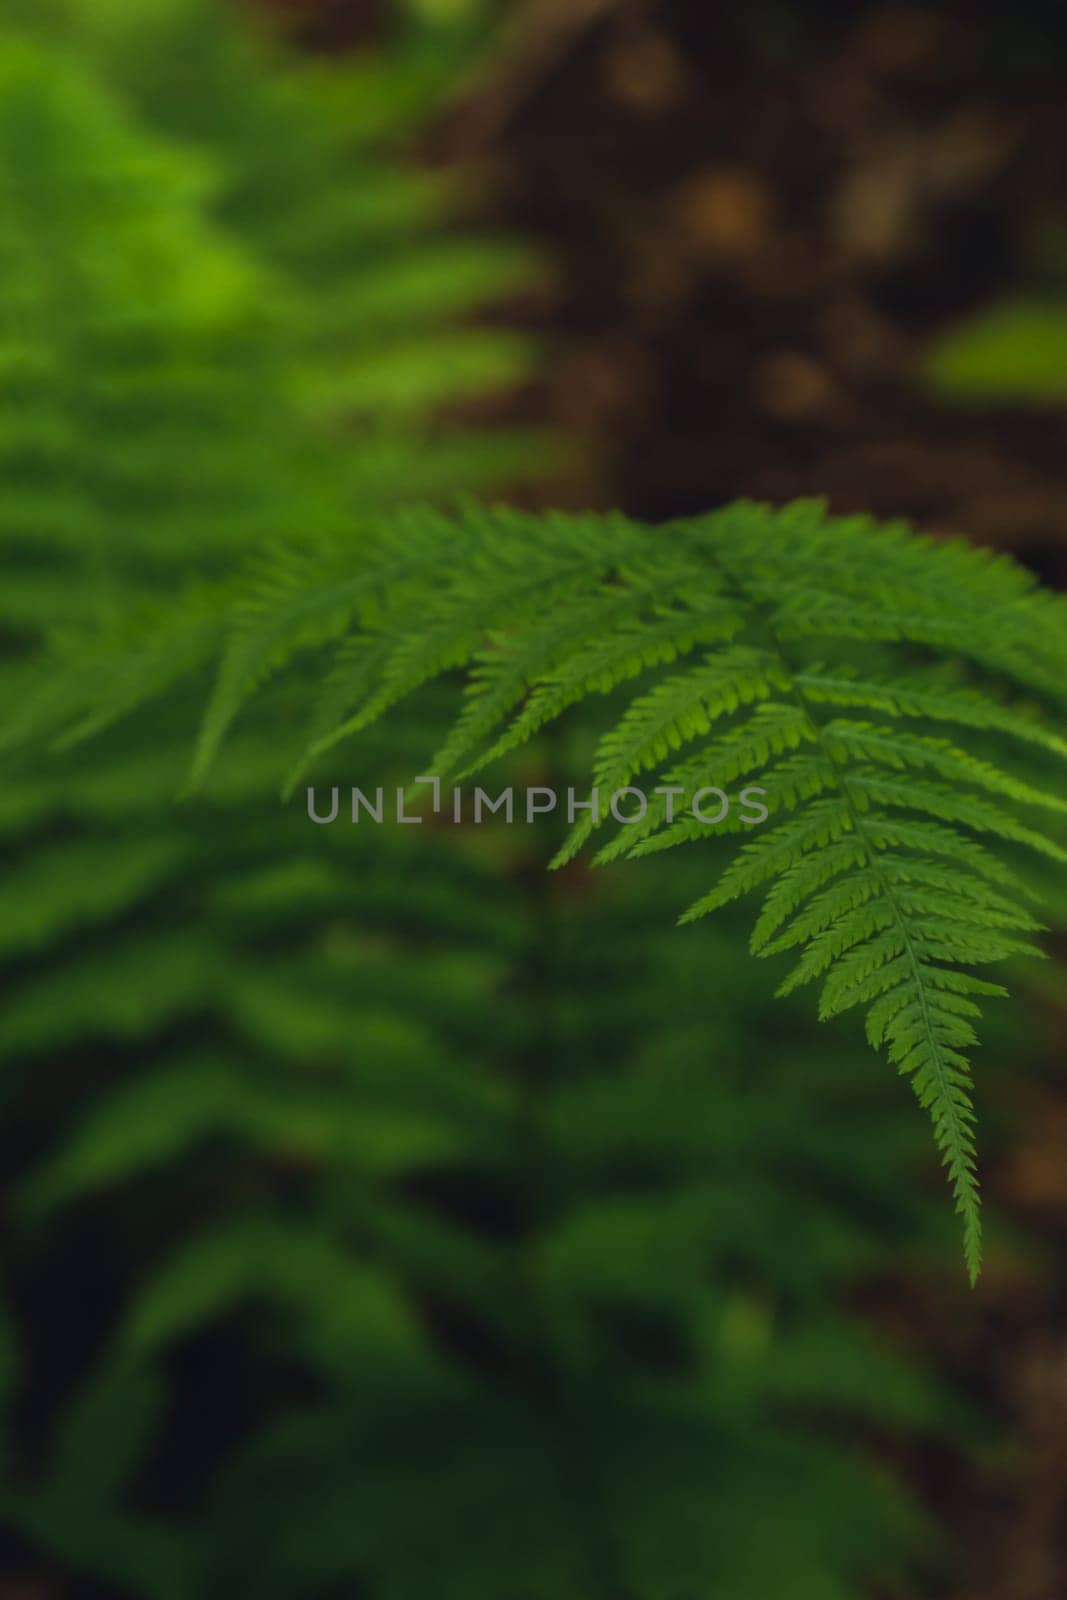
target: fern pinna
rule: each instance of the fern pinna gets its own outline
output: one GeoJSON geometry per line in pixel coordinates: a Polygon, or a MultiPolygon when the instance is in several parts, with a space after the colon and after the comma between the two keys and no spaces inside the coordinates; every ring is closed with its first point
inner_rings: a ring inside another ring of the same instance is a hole
{"type": "MultiPolygon", "coordinates": [[[[1010,560],[800,504],[780,512],[742,503],[706,517],[652,530],[615,518],[525,515],[472,508],[452,517],[418,509],[363,532],[358,563],[336,544],[271,557],[233,606],[215,692],[205,718],[194,770],[203,772],[241,703],[290,650],[315,644],[315,628],[340,639],[291,781],[342,739],[357,733],[429,679],[463,666],[469,673],[461,714],[426,769],[437,776],[478,771],[574,704],[638,678],[642,687],[601,736],[591,777],[600,790],[616,791],[647,772],[676,794],[760,778],[770,817],[683,916],[689,922],[753,890],[766,894],[751,944],[758,955],[800,952],[779,992],[820,979],[823,1018],[863,1006],[871,1045],[885,1048],[929,1113],[963,1224],[966,1264],[973,1280],[981,1259],[969,1057],[980,998],[1005,991],[970,969],[1037,951],[1031,893],[1014,857],[1028,852],[1062,864],[1067,851],[1036,813],[1064,814],[1067,802],[1028,770],[1064,759],[1067,745],[1044,710],[1063,705],[1067,653],[1064,606],[1010,560]]],[[[657,792],[598,858],[645,855],[709,837],[699,815],[674,816],[675,795],[657,792]]],[[[93,716],[107,715],[107,684],[123,646],[107,641],[97,699],[90,670],[77,672],[93,716]]],[[[587,808],[555,858],[567,862],[598,825],[587,808]]],[[[167,653],[154,628],[149,652],[167,653]]],[[[744,829],[735,815],[721,830],[744,829]]]]}

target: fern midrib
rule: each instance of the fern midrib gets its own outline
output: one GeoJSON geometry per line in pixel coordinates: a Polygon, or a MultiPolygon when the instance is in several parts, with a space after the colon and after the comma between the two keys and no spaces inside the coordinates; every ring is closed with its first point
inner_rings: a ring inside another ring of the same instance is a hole
{"type": "MultiPolygon", "coordinates": [[[[781,663],[787,682],[787,693],[805,721],[842,798],[870,868],[889,906],[904,946],[904,951],[918,997],[924,1033],[930,1050],[943,1106],[947,1108],[959,1166],[967,1172],[967,1131],[961,1124],[929,1007],[926,983],[907,923],[855,801],[849,785],[827,743],[822,724],[811,705],[765,604],[754,598],[717,549],[711,555],[728,586],[755,619],[781,663]]],[[[956,1197],[964,1227],[966,1260],[972,1285],[977,1281],[980,1267],[980,1250],[977,1193],[973,1189],[963,1197],[957,1190],[956,1197]]]]}

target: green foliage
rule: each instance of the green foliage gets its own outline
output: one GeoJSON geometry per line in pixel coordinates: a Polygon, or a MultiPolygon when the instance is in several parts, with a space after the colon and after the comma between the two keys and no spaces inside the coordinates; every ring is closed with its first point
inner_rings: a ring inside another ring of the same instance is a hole
{"type": "MultiPolygon", "coordinates": [[[[260,277],[259,306],[272,309],[276,332],[290,344],[289,396],[320,442],[344,445],[333,452],[328,474],[359,507],[395,501],[399,493],[434,495],[528,474],[536,454],[539,468],[552,452],[544,439],[474,427],[441,427],[440,407],[453,409],[527,373],[531,353],[527,341],[495,327],[479,325],[472,313],[530,284],[531,256],[513,245],[457,229],[451,219],[463,197],[455,185],[397,164],[392,147],[428,106],[437,75],[413,46],[389,58],[318,66],[299,65],[213,0],[157,0],[136,7],[127,0],[45,0],[27,11],[25,29],[93,64],[95,76],[123,98],[144,125],[198,164],[205,213],[248,251],[260,277]]],[[[208,263],[189,241],[189,269],[198,283],[211,277],[208,263]]],[[[284,426],[275,418],[274,437],[285,438],[284,426]]]]}
{"type": "Polygon", "coordinates": [[[950,1425],[951,1411],[927,1382],[833,1310],[833,1293],[856,1270],[930,1236],[925,1207],[896,1193],[913,1142],[894,1102],[801,1028],[785,1053],[767,1027],[758,983],[731,962],[732,935],[706,927],[679,952],[643,927],[660,894],[645,872],[589,898],[562,876],[523,889],[475,832],[422,844],[420,905],[437,926],[405,926],[413,855],[398,830],[322,834],[320,868],[268,867],[216,901],[214,927],[222,949],[252,925],[265,952],[242,983],[243,1025],[211,1059],[194,1038],[106,1095],[20,1191],[23,1229],[90,1208],[103,1232],[134,1210],[166,1218],[162,1185],[184,1171],[171,1204],[194,1202],[132,1286],[84,1404],[123,1373],[164,1368],[174,1388],[161,1418],[199,1403],[181,1353],[230,1338],[245,1355],[226,1368],[241,1395],[273,1394],[196,1503],[196,1518],[143,1577],[129,1531],[101,1506],[88,1544],[63,1509],[64,1462],[56,1459],[29,1507],[64,1555],[98,1569],[105,1532],[137,1593],[183,1592],[171,1566],[193,1562],[192,1593],[328,1594],[360,1577],[378,1595],[508,1593],[544,1596],[728,1592],[753,1597],[790,1581],[799,1595],[852,1596],[866,1574],[889,1574],[915,1536],[914,1519],[858,1458],[861,1429],[950,1425]],[[812,1408],[841,1415],[835,1437],[802,1432],[798,1418],[812,1408]],[[775,1542],[755,1537],[768,1494],[777,1503],[775,1542]],[[868,1116],[871,1140],[862,1146],[847,1131],[868,1116]],[[709,1063],[709,997],[717,1024],[709,1063]]]}
{"type": "MultiPolygon", "coordinates": [[[[864,723],[837,727],[848,783],[887,783],[872,720],[891,729],[893,755],[967,777],[971,813],[1018,834],[1028,778],[1017,766],[926,742],[925,721],[1060,756],[1042,720],[882,649],[916,603],[917,641],[1047,695],[1053,618],[1012,572],[792,512],[783,523],[753,510],[658,535],[619,520],[376,514],[385,502],[471,487],[530,459],[530,441],[442,422],[438,407],[515,370],[523,347],[466,325],[464,311],[515,281],[515,254],[450,236],[441,186],[399,170],[382,145],[427,93],[422,61],[295,74],[216,4],[81,2],[32,6],[0,39],[0,406],[0,712],[8,739],[0,834],[9,865],[0,899],[6,1229],[0,1374],[6,1436],[0,1518],[72,1595],[306,1597],[729,1600],[852,1600],[923,1547],[917,1519],[864,1453],[870,1439],[903,1428],[963,1428],[942,1392],[841,1308],[855,1277],[941,1252],[940,1216],[913,1180],[917,1145],[891,1078],[859,1071],[851,1042],[786,1000],[779,1032],[731,913],[664,939],[666,915],[708,886],[701,853],[674,849],[618,874],[540,873],[546,838],[535,830],[317,829],[269,796],[287,747],[299,758],[317,649],[341,643],[310,736],[322,749],[358,723],[361,770],[403,783],[442,745],[453,767],[517,742],[575,704],[574,747],[543,739],[528,754],[541,778],[578,782],[595,719],[576,702],[661,668],[650,694],[614,717],[594,763],[607,779],[699,751],[714,722],[738,763],[751,736],[810,814],[795,705],[859,707],[864,723]],[[209,659],[225,659],[199,755],[211,788],[174,806],[209,659]],[[461,724],[450,732],[451,687],[422,681],[467,661],[475,670],[461,724]],[[762,588],[790,655],[753,636],[749,596],[762,588]],[[300,549],[262,556],[252,593],[240,577],[249,553],[301,534],[300,549]],[[832,633],[856,642],[855,674],[825,644],[832,633]],[[230,728],[247,695],[270,682],[257,714],[230,728]],[[46,760],[32,747],[46,728],[68,746],[46,760]],[[874,545],[893,593],[875,592],[874,545]],[[820,540],[832,583],[810,570],[820,540]]],[[[1017,901],[961,827],[903,819],[870,850],[911,861],[940,924],[968,888],[989,938],[1017,901]]],[[[768,941],[819,915],[814,897],[784,905],[788,874],[770,890],[768,941]]],[[[670,837],[631,829],[635,856],[670,837]]]]}
{"type": "MultiPolygon", "coordinates": [[[[334,542],[267,559],[233,607],[216,686],[205,717],[194,772],[202,774],[244,700],[290,655],[326,641],[335,659],[310,719],[316,734],[296,769],[367,726],[430,679],[462,666],[469,674],[461,715],[428,771],[474,773],[576,703],[638,677],[643,686],[599,739],[592,780],[607,796],[652,771],[658,792],[636,824],[622,828],[600,857],[647,855],[707,837],[707,824],[693,812],[674,819],[671,794],[759,779],[772,818],[682,917],[688,922],[757,889],[767,893],[752,947],[761,956],[800,951],[779,992],[819,979],[823,1019],[863,1006],[871,1046],[883,1047],[929,1113],[963,1224],[966,1262],[973,1280],[981,1260],[969,1057],[980,997],[1006,992],[969,969],[1038,950],[1025,882],[1005,856],[1014,846],[1063,863],[1067,850],[1032,815],[1067,810],[1061,795],[1028,781],[1021,771],[1033,747],[1060,763],[1067,744],[1036,705],[1063,706],[1067,652],[1064,607],[1010,561],[801,505],[779,512],[742,504],[705,518],[654,531],[615,518],[523,516],[474,508],[453,518],[416,510],[365,531],[357,562],[334,542]],[[1000,740],[995,761],[968,747],[975,734],[1000,740]],[[1012,689],[1034,704],[1013,710],[1001,696],[1012,689]]],[[[108,638],[99,677],[90,654],[75,670],[90,716],[107,716],[106,682],[117,646],[108,638]]],[[[568,862],[598,824],[588,810],[554,859],[568,862]]],[[[147,648],[154,665],[161,637],[153,625],[147,648]]]]}

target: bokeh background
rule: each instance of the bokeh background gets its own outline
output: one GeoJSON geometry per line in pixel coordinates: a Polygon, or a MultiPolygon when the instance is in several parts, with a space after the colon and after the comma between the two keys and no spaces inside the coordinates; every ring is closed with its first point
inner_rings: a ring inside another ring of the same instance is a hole
{"type": "MultiPolygon", "coordinates": [[[[306,1600],[1061,1600],[1067,1588],[1067,1127],[1061,939],[1041,972],[1020,971],[978,1063],[991,1248],[978,1291],[966,1289],[949,1205],[909,1094],[847,1028],[816,1027],[809,1003],[771,1004],[772,978],[747,958],[743,918],[673,933],[693,870],[544,873],[557,836],[544,829],[315,830],[276,797],[276,751],[298,713],[282,703],[247,724],[205,795],[177,802],[199,704],[178,693],[163,709],[45,762],[10,753],[0,794],[3,1220],[0,1598],[7,1600],[164,1600],[231,1594],[306,1600]]],[[[240,569],[270,540],[416,498],[479,494],[668,518],[733,499],[811,496],[1004,548],[1062,587],[1067,547],[1067,221],[1063,7],[943,5],[607,0],[263,0],[5,0],[0,15],[0,706],[15,727],[49,637],[240,569]]],[[[432,695],[329,772],[340,782],[417,772],[441,713],[432,695]]],[[[567,783],[589,747],[582,720],[522,758],[519,781],[567,783]]]]}

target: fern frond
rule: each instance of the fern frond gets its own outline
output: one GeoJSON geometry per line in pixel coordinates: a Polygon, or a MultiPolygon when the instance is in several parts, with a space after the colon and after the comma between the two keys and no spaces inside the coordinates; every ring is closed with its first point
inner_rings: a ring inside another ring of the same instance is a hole
{"type": "MultiPolygon", "coordinates": [[[[296,644],[340,634],[340,655],[314,719],[316,752],[362,730],[428,680],[464,668],[470,674],[462,711],[434,770],[500,757],[578,701],[643,682],[601,736],[591,778],[612,790],[647,772],[686,793],[758,776],[769,819],[681,918],[689,923],[753,890],[768,892],[752,941],[758,954],[801,951],[782,992],[819,978],[822,1015],[879,1004],[877,1034],[929,1113],[963,1221],[969,1271],[977,1271],[980,1232],[966,1047],[974,1042],[957,1006],[940,1003],[944,973],[1033,952],[1031,919],[1011,868],[979,841],[1033,851],[1059,864],[1067,852],[1029,813],[1067,809],[1059,795],[1034,783],[1005,748],[1022,743],[1062,762],[1067,743],[1034,702],[1063,703],[1067,652],[1064,607],[1009,561],[802,505],[777,512],[749,504],[655,531],[614,518],[528,516],[466,508],[451,518],[414,511],[382,527],[358,561],[339,547],[266,563],[265,576],[236,617],[201,749],[202,766],[252,685],[296,644]],[[862,708],[868,720],[822,714],[840,706],[862,708]],[[948,721],[959,731],[954,741],[922,728],[948,721]],[[1028,702],[1017,716],[1004,697],[1014,691],[1028,702]]],[[[599,857],[642,856],[709,839],[707,822],[656,794],[639,823],[624,827],[599,857]]],[[[556,858],[567,860],[598,825],[587,812],[556,858]]],[[[738,832],[747,819],[727,816],[719,831],[738,832]]]]}

